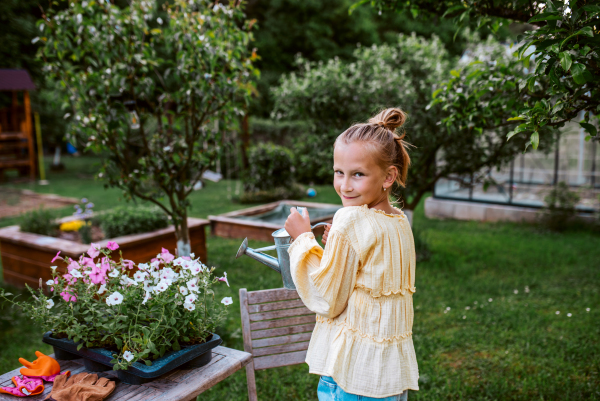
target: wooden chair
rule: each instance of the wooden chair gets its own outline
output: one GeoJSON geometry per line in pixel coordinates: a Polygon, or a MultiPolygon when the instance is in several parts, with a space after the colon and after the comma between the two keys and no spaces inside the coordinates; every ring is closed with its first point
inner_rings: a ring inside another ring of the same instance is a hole
{"type": "Polygon", "coordinates": [[[304,363],[310,339],[315,323],[315,313],[306,308],[295,290],[275,289],[249,292],[243,287],[239,292],[240,297],[243,338],[245,351],[253,355],[253,360],[246,366],[249,401],[257,401],[257,393],[255,379],[255,370],[265,369],[304,363]]]}

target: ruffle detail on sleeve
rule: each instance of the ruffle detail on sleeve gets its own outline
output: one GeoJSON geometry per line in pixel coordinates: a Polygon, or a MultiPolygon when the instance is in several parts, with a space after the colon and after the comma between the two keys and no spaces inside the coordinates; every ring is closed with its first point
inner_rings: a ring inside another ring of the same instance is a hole
{"type": "Polygon", "coordinates": [[[291,254],[296,251],[298,247],[301,251],[303,255],[311,251],[316,245],[320,250],[320,256],[322,253],[322,249],[316,240],[314,234],[311,232],[305,232],[297,237],[292,243],[288,249],[288,253],[291,254]]]}

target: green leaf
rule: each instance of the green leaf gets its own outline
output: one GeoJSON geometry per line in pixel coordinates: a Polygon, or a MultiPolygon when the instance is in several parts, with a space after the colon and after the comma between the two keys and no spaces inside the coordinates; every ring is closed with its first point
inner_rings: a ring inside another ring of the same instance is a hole
{"type": "Polygon", "coordinates": [[[588,135],[585,137],[585,141],[588,142],[591,140],[592,136],[588,135]]]}
{"type": "Polygon", "coordinates": [[[82,348],[84,344],[82,343],[80,343],[77,347],[78,352],[81,348],[82,348]]]}
{"type": "Polygon", "coordinates": [[[583,35],[591,37],[594,37],[594,34],[591,26],[585,26],[576,33],[576,35],[583,35]]]}
{"type": "Polygon", "coordinates": [[[348,10],[349,15],[357,8],[364,4],[369,2],[371,0],[359,0],[359,1],[353,4],[349,7],[349,12],[348,10]]]}
{"type": "Polygon", "coordinates": [[[524,120],[526,119],[520,116],[516,117],[512,117],[506,120],[509,121],[517,121],[524,120]]]}
{"type": "Polygon", "coordinates": [[[591,136],[596,136],[597,134],[597,130],[595,126],[589,123],[583,122],[579,122],[580,126],[586,130],[591,136]]]}
{"type": "Polygon", "coordinates": [[[456,78],[460,77],[460,75],[459,71],[455,70],[451,70],[450,73],[452,75],[455,77],[458,77],[456,78]]]}
{"type": "Polygon", "coordinates": [[[173,345],[173,350],[178,351],[182,348],[181,347],[178,341],[177,340],[176,338],[175,341],[173,345]]]}
{"type": "Polygon", "coordinates": [[[150,360],[146,360],[145,363],[147,366],[152,366],[152,362],[150,360]]]}
{"type": "Polygon", "coordinates": [[[566,51],[562,51],[564,52],[559,53],[559,57],[562,68],[566,71],[570,71],[569,70],[572,64],[572,60],[571,55],[566,51]]]}
{"type": "Polygon", "coordinates": [[[531,136],[530,141],[533,148],[535,151],[538,147],[539,143],[539,133],[536,131],[531,134],[531,136]]]}
{"type": "Polygon", "coordinates": [[[528,22],[529,23],[537,22],[541,21],[560,20],[562,19],[562,16],[556,12],[545,12],[537,15],[531,18],[528,22]]]}
{"type": "Polygon", "coordinates": [[[535,86],[536,78],[535,76],[531,76],[527,81],[527,86],[529,91],[533,91],[535,86]]]}
{"type": "Polygon", "coordinates": [[[463,9],[461,10],[467,11],[467,9],[465,6],[461,5],[457,5],[450,8],[442,15],[442,18],[445,18],[445,16],[454,12],[463,9]]]}
{"type": "Polygon", "coordinates": [[[581,85],[585,84],[586,80],[587,82],[590,75],[586,68],[583,64],[581,64],[577,63],[572,66],[571,72],[573,79],[574,80],[576,84],[581,85]]]}
{"type": "Polygon", "coordinates": [[[432,97],[434,100],[438,95],[443,89],[444,88],[440,88],[433,92],[432,97]]]}

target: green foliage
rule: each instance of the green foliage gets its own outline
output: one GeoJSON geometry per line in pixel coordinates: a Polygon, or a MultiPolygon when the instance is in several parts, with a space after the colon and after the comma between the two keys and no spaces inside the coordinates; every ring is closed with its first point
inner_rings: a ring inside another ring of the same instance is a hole
{"type": "Polygon", "coordinates": [[[58,224],[56,222],[56,214],[52,211],[41,207],[41,208],[27,212],[21,215],[19,224],[21,232],[26,232],[49,236],[54,236],[58,228],[58,224]]]}
{"type": "Polygon", "coordinates": [[[587,139],[600,140],[597,127],[600,110],[600,44],[597,27],[600,21],[600,5],[591,0],[557,2],[551,1],[533,2],[526,0],[488,4],[475,0],[449,0],[438,2],[427,0],[411,0],[403,2],[388,0],[376,0],[371,3],[378,8],[389,8],[402,12],[414,10],[425,18],[440,15],[453,17],[460,28],[470,25],[478,27],[489,27],[494,33],[503,22],[512,21],[533,24],[536,28],[527,30],[515,51],[515,58],[504,65],[502,75],[506,78],[498,77],[498,69],[491,68],[485,64],[469,73],[451,79],[445,84],[447,96],[436,98],[450,114],[459,113],[468,117],[462,121],[473,121],[477,126],[489,128],[512,124],[513,129],[508,138],[518,134],[527,134],[531,145],[535,150],[545,127],[561,127],[582,112],[586,113],[580,124],[588,133],[587,139]],[[498,108],[480,107],[489,103],[480,96],[487,91],[491,92],[495,104],[513,112],[512,119],[499,120],[498,108]],[[472,89],[460,96],[451,96],[457,89],[466,87],[472,89]],[[520,107],[513,107],[510,103],[515,101],[520,107]],[[527,73],[522,74],[522,66],[528,69],[527,73]]]}
{"type": "Polygon", "coordinates": [[[254,191],[265,190],[280,187],[289,187],[294,183],[293,172],[293,154],[288,148],[270,143],[261,143],[251,147],[248,153],[249,168],[245,175],[243,182],[245,191],[254,191]]]}
{"type": "Polygon", "coordinates": [[[284,146],[291,146],[295,138],[300,136],[310,128],[309,124],[303,121],[281,121],[270,119],[252,118],[250,121],[250,127],[251,137],[253,142],[270,142],[284,146]]]}
{"type": "Polygon", "coordinates": [[[165,251],[160,254],[158,260],[150,264],[139,264],[133,280],[125,273],[134,266],[133,262],[121,259],[118,263],[110,259],[110,249],[101,248],[97,262],[101,264],[97,267],[93,257],[81,264],[69,258],[64,259],[70,268],[70,274],[59,274],[53,267],[52,280],[45,283],[47,288],[53,287],[54,291],[45,291],[42,286],[36,291],[29,289],[33,299],[22,302],[15,301],[11,294],[0,288],[0,297],[16,306],[37,323],[41,333],[52,329],[54,337],[61,338],[66,337],[80,343],[80,347],[104,347],[114,352],[113,370],[125,369],[139,359],[151,365],[151,361],[171,350],[179,350],[182,345],[203,343],[224,319],[226,298],[220,302],[216,300],[212,287],[220,280],[213,275],[215,268],[209,268],[201,263],[199,259],[185,260],[177,258],[165,251]],[[85,282],[81,277],[90,277],[85,282]]]}
{"type": "Polygon", "coordinates": [[[580,197],[577,192],[571,190],[569,186],[564,182],[559,182],[548,194],[544,199],[546,205],[543,210],[541,221],[543,225],[552,230],[557,231],[564,231],[570,222],[576,214],[576,206],[580,199],[580,197]]]}
{"type": "Polygon", "coordinates": [[[275,201],[287,199],[294,200],[298,200],[304,198],[306,193],[305,189],[302,185],[295,183],[286,187],[280,187],[269,189],[254,191],[245,191],[238,197],[235,200],[243,204],[252,204],[273,202],[275,201]]]}
{"type": "MultiPolygon", "coordinates": [[[[311,127],[303,136],[295,138],[296,176],[300,182],[332,182],[333,144],[336,137],[353,123],[365,121],[382,108],[399,106],[409,113],[409,119],[405,126],[408,142],[414,145],[410,150],[412,165],[409,172],[406,188],[398,190],[406,208],[413,209],[425,193],[432,190],[435,183],[440,177],[471,175],[507,163],[524,147],[524,140],[506,142],[504,138],[509,128],[482,131],[477,125],[466,122],[462,129],[449,131],[440,125],[442,119],[452,117],[443,108],[436,105],[429,107],[432,92],[447,73],[460,65],[450,56],[439,39],[435,36],[430,40],[421,37],[400,35],[396,44],[358,48],[355,52],[355,60],[348,63],[335,58],[325,63],[314,63],[298,58],[299,72],[282,77],[280,85],[274,89],[275,107],[272,113],[273,119],[290,120],[306,120],[311,127]],[[443,164],[437,161],[443,156],[443,164]]],[[[502,62],[502,46],[490,40],[491,50],[481,45],[475,53],[477,57],[498,59],[498,63],[502,62]]]]}
{"type": "Polygon", "coordinates": [[[169,225],[169,221],[168,217],[163,211],[156,207],[148,206],[121,206],[110,210],[101,214],[94,218],[96,224],[100,226],[106,238],[114,238],[126,235],[149,232],[164,228],[169,225]]]}
{"type": "Polygon", "coordinates": [[[244,193],[237,199],[242,203],[248,203],[267,202],[284,199],[294,199],[301,198],[304,194],[303,188],[295,183],[293,162],[294,158],[293,154],[288,148],[270,143],[260,143],[249,149],[248,156],[249,168],[244,173],[243,183],[244,187],[244,193]]]}
{"type": "Polygon", "coordinates": [[[72,124],[68,137],[77,147],[106,154],[100,176],[111,186],[122,189],[127,198],[138,198],[154,203],[172,217],[183,252],[189,252],[189,233],[187,227],[188,198],[202,175],[214,162],[219,154],[220,134],[242,112],[241,108],[254,90],[251,80],[259,74],[252,64],[255,58],[247,48],[252,40],[251,24],[246,21],[240,5],[225,6],[204,0],[193,2],[176,0],[159,9],[154,1],[133,0],[123,8],[110,2],[71,2],[63,12],[52,8],[47,11],[47,19],[37,22],[42,35],[39,40],[45,44],[39,55],[47,62],[46,69],[51,78],[59,81],[64,88],[62,99],[69,109],[65,116],[72,124]],[[217,130],[214,124],[219,121],[224,124],[217,130]]]}

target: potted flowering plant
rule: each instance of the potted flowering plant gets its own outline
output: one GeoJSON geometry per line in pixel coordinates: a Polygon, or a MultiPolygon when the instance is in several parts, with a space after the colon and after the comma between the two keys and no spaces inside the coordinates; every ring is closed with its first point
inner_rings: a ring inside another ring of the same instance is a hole
{"type": "Polygon", "coordinates": [[[111,258],[111,254],[120,247],[110,240],[105,248],[92,244],[87,252],[77,260],[57,255],[52,261],[62,260],[67,266],[67,272],[63,274],[56,272],[57,266],[52,266],[52,279],[48,281],[36,291],[28,287],[33,296],[31,302],[20,302],[7,298],[11,294],[0,290],[0,296],[20,307],[45,330],[44,341],[51,344],[63,357],[86,358],[92,370],[113,370],[150,379],[178,366],[172,359],[177,359],[183,364],[208,352],[208,359],[204,357],[205,362],[210,361],[210,349],[219,345],[221,341],[214,331],[225,315],[225,307],[233,302],[230,296],[218,301],[211,287],[220,281],[229,285],[226,272],[221,278],[214,275],[215,267],[209,268],[194,256],[175,257],[165,249],[148,263],[135,264],[129,260],[111,258]],[[167,355],[169,360],[168,367],[163,361],[167,355]]]}

